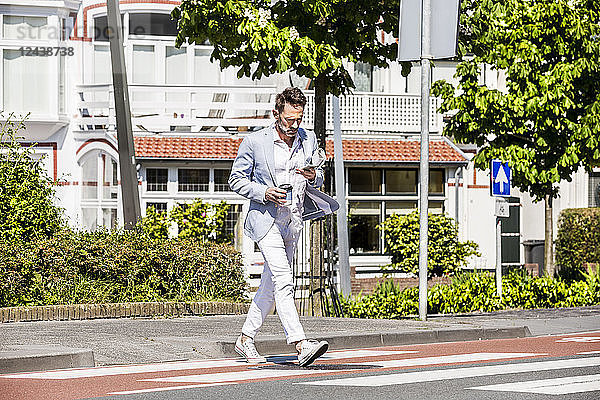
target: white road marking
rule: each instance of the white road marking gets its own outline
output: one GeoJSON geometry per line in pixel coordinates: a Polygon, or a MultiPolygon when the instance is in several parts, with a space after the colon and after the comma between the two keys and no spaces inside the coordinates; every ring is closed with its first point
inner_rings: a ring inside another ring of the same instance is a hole
{"type": "Polygon", "coordinates": [[[582,343],[587,343],[600,342],[600,337],[596,336],[586,336],[584,337],[567,337],[560,339],[555,342],[560,343],[571,342],[582,343]]]}
{"type": "Polygon", "coordinates": [[[415,353],[419,352],[415,350],[409,351],[404,351],[400,350],[396,351],[388,351],[366,350],[360,349],[358,350],[353,350],[331,351],[326,353],[318,360],[328,360],[348,358],[372,357],[377,356],[390,356],[404,354],[415,353]]]}
{"type": "Polygon", "coordinates": [[[308,369],[261,369],[257,370],[247,370],[243,371],[193,375],[160,378],[144,379],[140,381],[149,382],[178,383],[216,383],[231,382],[243,380],[252,380],[266,378],[287,377],[297,375],[311,375],[342,371],[343,370],[308,369]]]}
{"type": "Polygon", "coordinates": [[[585,355],[596,354],[600,354],[600,351],[589,351],[585,352],[580,352],[576,354],[578,355],[585,355]]]}
{"type": "Polygon", "coordinates": [[[330,386],[360,386],[371,387],[435,381],[476,377],[538,371],[588,367],[600,365],[600,357],[590,357],[588,358],[572,359],[523,363],[519,363],[474,367],[448,369],[399,373],[377,376],[369,376],[296,383],[299,384],[330,386]]]}
{"type": "Polygon", "coordinates": [[[123,395],[144,393],[164,391],[177,390],[187,389],[194,388],[199,388],[217,386],[230,385],[235,383],[228,382],[226,383],[200,384],[196,385],[187,385],[164,387],[154,388],[134,390],[114,392],[106,393],[109,395],[123,395]]]}
{"type": "Polygon", "coordinates": [[[446,364],[466,362],[473,362],[491,360],[495,360],[515,358],[531,357],[545,355],[540,353],[469,353],[465,354],[459,354],[442,356],[415,358],[411,358],[396,360],[390,360],[374,362],[366,362],[370,365],[378,366],[384,368],[390,368],[433,365],[440,364],[446,364]]]}
{"type": "Polygon", "coordinates": [[[589,375],[539,380],[516,382],[484,386],[472,387],[468,389],[514,392],[543,394],[550,395],[561,395],[584,392],[595,391],[600,391],[600,375],[589,375]]]}
{"type": "MultiPolygon", "coordinates": [[[[27,379],[44,379],[59,380],[81,378],[87,378],[117,375],[144,373],[163,372],[226,367],[242,367],[250,365],[239,358],[231,359],[209,360],[203,360],[161,363],[142,365],[112,366],[80,369],[72,369],[12,374],[6,375],[0,375],[0,378],[27,379]]],[[[415,353],[418,351],[383,351],[363,349],[354,350],[332,351],[320,358],[330,360],[346,358],[355,358],[373,356],[381,356],[398,355],[410,353],[415,353]]]]}
{"type": "Polygon", "coordinates": [[[248,365],[240,359],[224,359],[222,360],[205,360],[178,362],[171,362],[155,364],[140,365],[120,366],[100,367],[85,369],[72,369],[25,373],[6,375],[0,375],[1,378],[53,379],[60,380],[64,379],[83,378],[128,374],[157,372],[176,371],[195,369],[241,366],[248,365]]]}

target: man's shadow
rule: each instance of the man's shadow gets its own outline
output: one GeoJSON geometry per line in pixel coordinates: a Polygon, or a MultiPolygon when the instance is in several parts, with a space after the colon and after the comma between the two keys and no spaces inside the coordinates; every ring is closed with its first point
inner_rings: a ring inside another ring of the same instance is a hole
{"type": "MultiPolygon", "coordinates": [[[[270,356],[266,357],[267,361],[273,364],[248,367],[252,369],[269,370],[292,370],[296,369],[301,370],[360,370],[366,369],[381,368],[380,366],[374,365],[354,363],[348,364],[320,364],[316,363],[301,368],[297,363],[297,355],[290,355],[288,356],[270,356]]],[[[322,361],[327,361],[327,359],[323,359],[322,361]]]]}

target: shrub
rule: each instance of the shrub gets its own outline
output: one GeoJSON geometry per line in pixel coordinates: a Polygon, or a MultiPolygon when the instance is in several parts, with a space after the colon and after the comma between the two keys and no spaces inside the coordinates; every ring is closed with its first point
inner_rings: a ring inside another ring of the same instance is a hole
{"type": "Polygon", "coordinates": [[[154,207],[150,207],[146,209],[146,216],[142,218],[139,224],[140,228],[151,238],[158,239],[168,239],[169,235],[169,230],[171,223],[167,213],[165,212],[157,212],[154,207]]]}
{"type": "Polygon", "coordinates": [[[219,243],[224,243],[231,242],[232,238],[227,232],[225,228],[225,223],[230,206],[224,201],[216,204],[204,203],[199,199],[190,204],[179,204],[170,212],[170,220],[177,224],[179,231],[179,237],[184,238],[195,238],[201,240],[208,240],[219,243]]]}
{"type": "MultiPolygon", "coordinates": [[[[458,229],[453,219],[445,215],[429,214],[428,233],[429,237],[428,248],[428,256],[429,260],[428,269],[429,276],[439,276],[443,274],[451,274],[455,272],[462,266],[466,264],[466,259],[472,255],[477,255],[477,244],[471,241],[462,242],[458,241],[458,229]]],[[[386,219],[379,227],[385,234],[386,249],[392,258],[391,268],[405,272],[416,274],[418,270],[419,238],[419,213],[415,211],[407,215],[393,215],[386,219]]]]}
{"type": "Polygon", "coordinates": [[[562,211],[559,218],[559,226],[557,235],[556,250],[556,260],[559,267],[561,276],[572,279],[581,278],[584,271],[584,263],[600,263],[600,208],[587,208],[583,209],[567,209],[562,211]]]}
{"type": "Polygon", "coordinates": [[[54,237],[27,243],[4,242],[0,258],[0,306],[143,301],[190,301],[220,299],[240,301],[244,299],[247,285],[243,274],[241,255],[229,245],[204,242],[188,238],[166,239],[156,239],[139,229],[132,231],[106,231],[70,233],[62,232],[54,237]]]}
{"type": "Polygon", "coordinates": [[[23,121],[13,122],[12,115],[1,125],[0,138],[0,239],[7,241],[21,240],[29,241],[39,237],[49,237],[56,233],[64,224],[62,216],[62,210],[54,205],[54,189],[51,182],[40,162],[33,157],[34,146],[22,146],[17,140],[17,132],[25,127],[23,121]]]}
{"type": "MultiPolygon", "coordinates": [[[[507,308],[520,308],[524,309],[583,306],[600,304],[600,273],[587,273],[584,280],[569,282],[547,276],[534,278],[521,271],[513,271],[503,278],[503,295],[502,300],[496,295],[495,278],[491,273],[468,273],[455,275],[450,285],[435,284],[428,292],[428,314],[445,313],[489,312],[507,308]]],[[[411,316],[418,313],[418,288],[414,287],[401,290],[390,279],[381,283],[372,294],[341,299],[342,309],[346,317],[367,318],[398,318],[411,316]]]]}

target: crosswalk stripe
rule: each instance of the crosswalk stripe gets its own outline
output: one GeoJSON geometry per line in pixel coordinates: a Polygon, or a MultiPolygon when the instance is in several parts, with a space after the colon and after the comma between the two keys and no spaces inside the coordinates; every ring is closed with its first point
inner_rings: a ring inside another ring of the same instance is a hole
{"type": "Polygon", "coordinates": [[[123,395],[136,394],[156,392],[163,391],[169,391],[186,389],[197,388],[203,388],[207,387],[229,385],[234,383],[225,382],[225,383],[202,384],[192,385],[185,385],[177,386],[163,387],[143,389],[123,391],[112,392],[106,393],[109,395],[123,395]]]}
{"type": "Polygon", "coordinates": [[[600,391],[600,375],[588,375],[528,381],[473,387],[468,389],[512,392],[531,393],[553,395],[561,395],[584,392],[595,391],[600,391]]]}
{"type": "MultiPolygon", "coordinates": [[[[56,370],[52,371],[23,373],[4,375],[0,375],[0,378],[25,379],[42,379],[59,380],[81,378],[88,378],[105,376],[144,373],[179,371],[197,369],[204,369],[224,367],[234,367],[247,366],[248,364],[239,358],[234,359],[204,360],[158,363],[143,365],[113,366],[81,369],[56,370]]],[[[334,351],[327,353],[322,359],[330,360],[350,358],[399,355],[418,352],[414,351],[393,350],[385,351],[362,349],[352,350],[334,351]]],[[[290,354],[289,357],[295,357],[290,354]]]]}
{"type": "Polygon", "coordinates": [[[176,371],[195,369],[224,367],[243,366],[248,365],[240,359],[225,359],[223,360],[207,360],[176,362],[171,362],[156,364],[121,366],[99,367],[95,368],[83,369],[56,370],[52,371],[25,373],[6,375],[0,375],[1,378],[19,378],[60,380],[78,378],[87,378],[105,376],[141,373],[176,371]]]}
{"type": "Polygon", "coordinates": [[[384,368],[393,368],[402,367],[421,366],[467,362],[487,361],[494,360],[517,358],[530,357],[544,355],[539,353],[469,353],[465,354],[461,354],[441,356],[432,357],[412,358],[397,360],[389,360],[370,363],[368,364],[371,365],[378,366],[384,368]]]}
{"type": "Polygon", "coordinates": [[[353,350],[331,351],[326,353],[318,360],[328,360],[348,358],[374,357],[379,356],[390,356],[397,355],[415,353],[419,352],[415,350],[391,350],[387,351],[369,350],[358,350],[353,350]]]}
{"type": "Polygon", "coordinates": [[[559,369],[588,367],[600,365],[600,357],[588,357],[588,358],[545,361],[526,363],[516,363],[488,366],[459,368],[425,371],[399,373],[377,376],[372,376],[356,377],[297,383],[298,384],[331,386],[358,386],[371,387],[415,383],[486,376],[559,369]]]}
{"type": "Polygon", "coordinates": [[[298,375],[310,375],[321,374],[331,372],[339,372],[344,370],[309,369],[289,369],[285,370],[279,369],[260,369],[258,370],[249,370],[233,372],[228,372],[170,377],[145,379],[140,380],[146,382],[179,383],[214,383],[231,382],[243,380],[253,380],[267,378],[288,377],[298,375]]]}

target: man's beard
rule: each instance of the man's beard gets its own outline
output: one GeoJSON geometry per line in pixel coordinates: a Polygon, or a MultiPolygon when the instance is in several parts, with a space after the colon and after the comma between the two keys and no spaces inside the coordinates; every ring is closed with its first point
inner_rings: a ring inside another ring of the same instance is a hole
{"type": "Polygon", "coordinates": [[[291,129],[285,129],[282,124],[279,118],[276,121],[276,125],[279,131],[285,135],[289,137],[295,137],[298,131],[298,129],[293,130],[291,129]]]}

